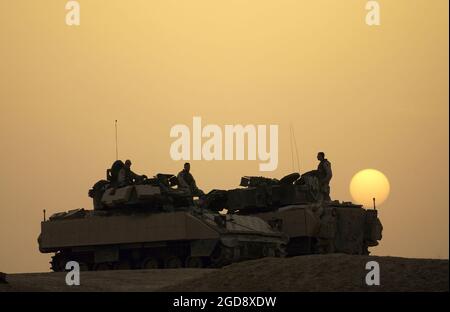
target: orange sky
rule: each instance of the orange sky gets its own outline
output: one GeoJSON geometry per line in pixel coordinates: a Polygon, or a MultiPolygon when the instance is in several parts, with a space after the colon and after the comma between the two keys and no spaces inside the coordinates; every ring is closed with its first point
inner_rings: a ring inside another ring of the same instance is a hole
{"type": "MultiPolygon", "coordinates": [[[[365,24],[365,0],[217,0],[164,1],[138,0],[81,0],[81,26],[72,28],[65,24],[64,0],[32,1],[0,0],[0,140],[1,152],[0,173],[0,272],[47,271],[50,256],[38,254],[37,241],[43,209],[50,213],[82,207],[92,207],[86,192],[104,173],[115,157],[114,120],[119,119],[120,157],[133,159],[134,170],[151,176],[159,172],[176,173],[183,164],[170,159],[170,128],[178,123],[192,124],[192,116],[201,116],[204,122],[216,124],[279,124],[279,165],[271,176],[280,178],[292,170],[289,140],[289,123],[294,126],[300,157],[300,171],[317,167],[316,152],[323,149],[333,166],[332,198],[350,201],[349,184],[352,176],[361,169],[374,168],[386,173],[391,185],[390,198],[378,208],[385,231],[380,246],[372,249],[374,254],[413,257],[448,258],[449,235],[448,210],[448,0],[381,0],[381,27],[370,27],[365,24]]],[[[257,161],[192,161],[192,171],[203,190],[237,187],[241,175],[260,175],[257,161]]]]}

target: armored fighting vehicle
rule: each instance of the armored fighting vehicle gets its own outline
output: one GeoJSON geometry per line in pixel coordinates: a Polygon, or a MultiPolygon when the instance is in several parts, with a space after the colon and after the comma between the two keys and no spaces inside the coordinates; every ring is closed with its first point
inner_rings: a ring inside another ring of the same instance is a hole
{"type": "Polygon", "coordinates": [[[223,214],[201,208],[186,191],[175,187],[177,183],[175,175],[160,174],[153,178],[148,179],[144,177],[137,182],[125,185],[118,185],[111,181],[105,180],[98,181],[88,193],[94,202],[94,210],[77,209],[55,214],[41,223],[41,231],[38,241],[40,251],[44,253],[55,253],[51,262],[51,270],[56,271],[64,271],[67,261],[78,261],[82,270],[137,269],[190,267],[219,267],[238,261],[269,256],[284,256],[288,239],[286,235],[272,228],[268,223],[257,217],[233,214],[223,214]]]}
{"type": "Polygon", "coordinates": [[[214,190],[209,193],[205,202],[205,206],[212,210],[220,210],[225,208],[230,212],[243,215],[260,217],[272,226],[287,234],[289,238],[286,255],[291,256],[306,254],[326,253],[369,254],[369,247],[378,245],[378,241],[382,239],[382,226],[375,209],[364,209],[361,205],[357,205],[350,202],[325,201],[318,179],[313,172],[307,172],[301,176],[297,173],[290,174],[279,180],[262,177],[242,177],[239,188],[226,191],[220,190],[214,190]]]}

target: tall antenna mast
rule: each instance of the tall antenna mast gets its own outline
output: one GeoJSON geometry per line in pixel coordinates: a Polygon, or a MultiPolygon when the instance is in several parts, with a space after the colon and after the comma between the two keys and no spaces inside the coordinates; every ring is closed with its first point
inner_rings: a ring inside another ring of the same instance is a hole
{"type": "Polygon", "coordinates": [[[295,149],[296,158],[297,162],[297,168],[298,172],[300,172],[299,161],[299,155],[297,146],[297,142],[296,141],[294,128],[292,126],[292,133],[295,149]]]}
{"type": "Polygon", "coordinates": [[[296,171],[295,170],[294,165],[294,157],[293,142],[292,129],[292,125],[290,122],[290,144],[291,156],[292,172],[296,171]]]}
{"type": "Polygon", "coordinates": [[[115,120],[115,139],[116,155],[116,160],[118,160],[118,129],[117,120],[115,120]]]}
{"type": "Polygon", "coordinates": [[[299,162],[299,155],[297,146],[296,141],[294,130],[291,122],[290,125],[290,141],[291,155],[292,167],[292,171],[295,171],[294,156],[295,153],[295,157],[297,164],[297,170],[300,171],[299,162]],[[294,150],[295,147],[295,152],[294,150]]]}

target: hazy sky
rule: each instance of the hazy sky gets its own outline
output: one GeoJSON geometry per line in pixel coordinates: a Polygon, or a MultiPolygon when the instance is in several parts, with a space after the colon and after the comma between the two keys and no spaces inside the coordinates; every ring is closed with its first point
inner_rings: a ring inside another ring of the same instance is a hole
{"type": "MultiPolygon", "coordinates": [[[[292,171],[288,124],[294,125],[302,172],[317,167],[316,152],[323,149],[333,166],[332,198],[350,201],[349,184],[352,176],[361,169],[376,168],[388,177],[391,187],[390,198],[378,208],[385,231],[380,246],[372,249],[374,254],[410,257],[449,258],[448,99],[448,0],[381,0],[381,26],[370,27],[365,24],[365,0],[191,0],[187,1],[151,0],[81,0],[81,26],[71,28],[65,24],[65,0],[0,0],[0,173],[0,272],[47,271],[50,255],[39,254],[37,241],[44,208],[48,214],[81,207],[92,208],[88,190],[105,172],[115,158],[114,120],[119,119],[119,157],[132,159],[135,171],[151,176],[159,172],[175,173],[181,169],[183,161],[173,161],[169,155],[171,126],[182,123],[191,125],[193,116],[201,116],[204,122],[223,126],[227,124],[279,124],[279,166],[270,176],[279,178],[292,171]]],[[[192,171],[203,190],[237,187],[241,175],[260,175],[257,161],[192,161],[192,171]]]]}

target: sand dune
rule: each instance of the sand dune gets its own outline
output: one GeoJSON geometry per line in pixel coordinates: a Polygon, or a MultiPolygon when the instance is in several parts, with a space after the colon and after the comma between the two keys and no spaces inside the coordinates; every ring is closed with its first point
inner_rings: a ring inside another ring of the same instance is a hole
{"type": "Polygon", "coordinates": [[[423,259],[413,259],[393,257],[355,256],[339,254],[331,255],[313,255],[282,259],[278,258],[268,258],[238,263],[219,269],[185,269],[81,272],[81,286],[65,286],[65,273],[45,273],[11,274],[7,276],[8,284],[0,284],[0,291],[181,291],[185,292],[196,291],[307,291],[449,291],[449,260],[423,259]],[[367,261],[377,261],[380,266],[380,286],[366,286],[365,277],[368,272],[365,268],[367,261]]]}

